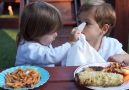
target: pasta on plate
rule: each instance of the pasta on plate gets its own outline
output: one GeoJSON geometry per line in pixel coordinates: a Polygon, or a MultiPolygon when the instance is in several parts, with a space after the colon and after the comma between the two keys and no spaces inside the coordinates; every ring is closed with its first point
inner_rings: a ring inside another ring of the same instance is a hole
{"type": "Polygon", "coordinates": [[[27,87],[31,87],[35,84],[39,82],[40,78],[40,74],[35,70],[30,68],[25,69],[27,70],[21,70],[23,69],[19,68],[13,72],[9,73],[7,73],[5,79],[6,77],[6,82],[4,86],[7,87],[18,88],[27,87]]]}
{"type": "Polygon", "coordinates": [[[48,71],[41,67],[35,66],[26,65],[23,65],[19,66],[13,67],[3,70],[0,74],[0,88],[2,88],[8,90],[15,90],[13,89],[20,90],[24,90],[33,89],[38,87],[44,84],[48,81],[50,76],[48,71]]]}

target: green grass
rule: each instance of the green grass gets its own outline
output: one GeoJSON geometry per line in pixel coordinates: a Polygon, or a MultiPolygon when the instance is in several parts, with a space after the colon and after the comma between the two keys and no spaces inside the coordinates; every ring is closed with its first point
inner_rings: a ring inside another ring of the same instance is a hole
{"type": "Polygon", "coordinates": [[[4,30],[6,29],[0,29],[0,68],[8,68],[14,66],[16,53],[17,46],[16,45],[16,40],[17,30],[9,29],[4,30]]]}
{"type": "Polygon", "coordinates": [[[18,18],[18,16],[14,15],[15,16],[5,15],[1,15],[0,18],[18,18]]]}

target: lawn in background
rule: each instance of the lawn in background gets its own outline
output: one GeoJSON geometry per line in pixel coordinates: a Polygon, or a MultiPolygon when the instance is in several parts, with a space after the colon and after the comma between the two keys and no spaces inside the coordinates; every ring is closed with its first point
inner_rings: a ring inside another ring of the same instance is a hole
{"type": "Polygon", "coordinates": [[[18,30],[10,29],[0,29],[0,68],[8,68],[14,66],[16,53],[17,46],[16,45],[16,37],[18,30]]]}

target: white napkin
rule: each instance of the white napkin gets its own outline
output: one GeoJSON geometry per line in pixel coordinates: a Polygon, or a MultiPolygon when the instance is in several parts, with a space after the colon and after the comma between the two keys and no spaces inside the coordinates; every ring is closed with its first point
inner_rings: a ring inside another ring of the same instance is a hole
{"type": "MultiPolygon", "coordinates": [[[[79,40],[76,42],[74,44],[70,49],[68,52],[66,64],[66,66],[78,66],[82,65],[87,64],[98,62],[106,62],[99,54],[94,48],[90,46],[88,42],[86,41],[86,37],[82,34],[79,35],[79,40]]],[[[77,27],[80,31],[83,31],[84,27],[85,27],[86,23],[83,23],[77,27]]]]}
{"type": "Polygon", "coordinates": [[[78,30],[82,32],[84,28],[86,25],[86,23],[84,22],[80,24],[77,28],[78,30]]]}

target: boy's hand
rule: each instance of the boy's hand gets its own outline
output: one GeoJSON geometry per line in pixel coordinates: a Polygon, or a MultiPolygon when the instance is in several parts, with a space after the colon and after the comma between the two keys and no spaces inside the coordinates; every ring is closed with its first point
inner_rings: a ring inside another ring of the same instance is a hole
{"type": "Polygon", "coordinates": [[[124,61],[122,55],[121,54],[117,54],[117,55],[110,56],[108,59],[108,62],[118,62],[122,63],[124,61]]]}

